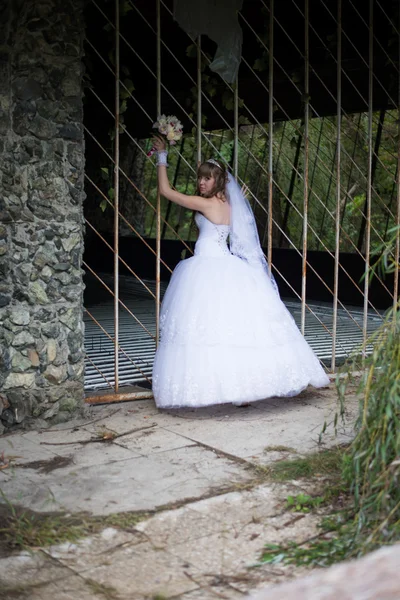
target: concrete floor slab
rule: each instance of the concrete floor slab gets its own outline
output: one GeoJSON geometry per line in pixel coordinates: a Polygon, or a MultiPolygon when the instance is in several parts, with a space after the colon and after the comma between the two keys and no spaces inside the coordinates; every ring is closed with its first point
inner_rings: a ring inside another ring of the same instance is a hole
{"type": "Polygon", "coordinates": [[[97,600],[103,600],[108,597],[106,596],[107,588],[102,588],[92,581],[86,581],[77,575],[70,576],[59,581],[52,581],[40,584],[41,585],[30,587],[15,587],[8,590],[2,589],[2,600],[97,600]]]}
{"type": "Polygon", "coordinates": [[[149,542],[144,534],[139,531],[123,531],[108,527],[98,534],[81,539],[74,543],[69,542],[49,547],[44,550],[47,555],[56,560],[61,564],[73,570],[78,573],[82,573],[91,568],[99,566],[104,564],[108,564],[110,557],[115,550],[124,547],[132,547],[149,542]]]}
{"type": "Polygon", "coordinates": [[[154,427],[122,436],[116,440],[116,444],[142,455],[150,455],[171,450],[193,445],[193,442],[175,432],[168,431],[161,427],[154,427]]]}
{"type": "Polygon", "coordinates": [[[31,552],[24,551],[19,554],[0,559],[0,595],[2,589],[26,585],[24,584],[35,585],[45,582],[62,579],[71,576],[70,570],[59,562],[55,561],[45,553],[41,551],[31,552]]]}
{"type": "Polygon", "coordinates": [[[239,527],[251,523],[265,522],[265,520],[283,512],[287,496],[294,493],[298,493],[297,487],[289,484],[276,485],[269,483],[264,483],[250,490],[246,490],[236,491],[194,502],[190,506],[191,510],[201,513],[203,515],[210,515],[221,524],[234,523],[239,527]]]}
{"type": "Polygon", "coordinates": [[[197,569],[190,565],[185,558],[181,559],[167,552],[161,552],[155,549],[149,543],[136,548],[134,547],[123,548],[113,553],[109,558],[109,563],[86,571],[83,576],[99,583],[108,585],[115,589],[121,597],[128,600],[136,598],[154,598],[158,595],[168,598],[196,589],[198,585],[191,579],[191,575],[195,576],[200,574],[197,569]]]}
{"type": "MultiPolygon", "coordinates": [[[[198,498],[224,486],[243,483],[250,479],[251,475],[245,468],[228,459],[220,458],[213,452],[198,446],[189,446],[146,457],[131,458],[124,460],[112,461],[113,451],[119,455],[121,451],[131,454],[131,451],[111,444],[108,464],[98,464],[87,466],[71,465],[53,471],[44,476],[40,473],[31,469],[15,469],[12,477],[5,482],[3,490],[9,500],[38,511],[49,510],[49,506],[44,507],[43,502],[51,497],[53,510],[65,510],[69,512],[89,511],[97,515],[125,511],[148,510],[171,503],[191,498],[198,498]],[[25,484],[29,480],[29,487],[25,484]]],[[[103,450],[99,443],[99,454],[103,450]]]]}
{"type": "MultiPolygon", "coordinates": [[[[284,445],[302,453],[309,452],[318,448],[318,439],[325,421],[332,422],[338,409],[335,394],[330,390],[319,390],[313,395],[306,391],[296,399],[274,399],[257,403],[244,407],[213,407],[213,411],[206,409],[195,411],[182,411],[172,425],[165,424],[165,429],[177,433],[190,439],[236,456],[263,464],[270,462],[269,457],[264,451],[267,446],[284,445]]],[[[352,434],[352,425],[342,430],[339,427],[339,436],[325,435],[323,441],[326,446],[349,441],[352,434]]]]}
{"type": "Polygon", "coordinates": [[[136,525],[135,530],[143,533],[154,547],[167,549],[177,544],[188,542],[192,542],[202,537],[208,536],[223,528],[223,525],[219,521],[214,519],[212,513],[208,515],[204,515],[187,507],[182,508],[160,513],[151,518],[136,525]]]}
{"type": "Polygon", "coordinates": [[[71,460],[71,469],[76,471],[76,468],[93,466],[102,469],[106,465],[138,457],[140,454],[118,444],[104,443],[89,443],[84,446],[77,444],[70,445],[57,448],[57,452],[59,456],[68,456],[71,460]]]}
{"type": "MultiPolygon", "coordinates": [[[[290,530],[288,525],[292,520],[294,525],[290,529],[291,539],[302,541],[317,533],[317,527],[320,517],[316,514],[307,514],[297,521],[292,518],[296,516],[286,512],[271,519],[267,517],[254,520],[250,514],[239,523],[236,519],[236,507],[230,512],[231,503],[225,502],[225,522],[223,528],[210,535],[169,546],[168,551],[177,556],[185,559],[193,565],[202,565],[202,572],[208,576],[219,577],[236,576],[240,573],[244,573],[259,562],[266,543],[279,543],[285,539],[285,530],[290,530]]],[[[246,511],[245,504],[242,512],[246,511]]],[[[214,514],[210,509],[210,514],[214,514]]]]}
{"type": "Polygon", "coordinates": [[[16,462],[23,464],[36,460],[48,460],[56,456],[56,452],[48,447],[30,439],[20,434],[18,435],[12,434],[0,437],[0,455],[4,454],[4,458],[12,463],[16,462]]]}

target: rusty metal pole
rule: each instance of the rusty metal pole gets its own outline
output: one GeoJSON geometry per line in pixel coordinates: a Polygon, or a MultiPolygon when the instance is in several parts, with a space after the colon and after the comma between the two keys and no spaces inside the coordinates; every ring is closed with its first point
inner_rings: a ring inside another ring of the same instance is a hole
{"type": "MultiPolygon", "coordinates": [[[[159,340],[160,324],[160,276],[161,254],[161,201],[159,189],[157,189],[156,210],[156,284],[155,288],[156,294],[156,347],[158,347],[159,340]]],[[[157,119],[161,114],[161,13],[160,0],[156,0],[157,30],[157,119]]]]}
{"type": "Polygon", "coordinates": [[[341,87],[342,49],[342,0],[338,0],[337,11],[337,108],[336,125],[337,129],[336,136],[336,207],[335,230],[335,248],[334,271],[334,286],[333,309],[332,355],[331,362],[331,371],[335,372],[336,362],[337,322],[338,312],[339,265],[340,255],[340,234],[341,194],[341,105],[342,91],[341,87]]]}
{"type": "Polygon", "coordinates": [[[305,330],[306,300],[307,257],[308,227],[308,208],[309,186],[308,178],[309,160],[309,0],[305,0],[305,22],[304,37],[305,51],[304,56],[305,60],[304,71],[304,170],[303,203],[303,236],[302,259],[302,280],[301,303],[301,331],[304,336],[305,330]]]}
{"type": "Polygon", "coordinates": [[[272,242],[273,220],[273,85],[274,81],[273,77],[274,41],[273,37],[274,33],[274,0],[270,0],[269,23],[269,47],[268,90],[269,94],[268,115],[269,126],[268,147],[268,239],[267,256],[270,275],[272,268],[272,242]]]}
{"type": "Polygon", "coordinates": [[[202,161],[202,63],[201,40],[200,34],[197,39],[197,167],[199,167],[202,161]]]}
{"type": "MultiPolygon", "coordinates": [[[[397,103],[398,101],[397,112],[397,146],[398,144],[397,153],[397,181],[396,179],[397,196],[396,224],[397,228],[396,232],[395,253],[394,260],[395,260],[394,283],[393,306],[395,310],[394,315],[396,319],[396,309],[399,298],[399,274],[400,252],[400,73],[398,73],[398,96],[397,103]]],[[[398,50],[399,54],[398,59],[398,63],[400,66],[400,10],[399,12],[398,44],[398,50]]]]}
{"type": "Polygon", "coordinates": [[[238,176],[238,161],[239,139],[239,107],[238,84],[238,77],[237,75],[234,85],[234,139],[233,162],[233,166],[234,176],[237,180],[238,176]]]}
{"type": "Polygon", "coordinates": [[[367,338],[368,312],[369,286],[370,252],[371,228],[372,181],[373,141],[373,43],[373,0],[369,0],[369,63],[368,86],[368,131],[367,135],[368,143],[368,162],[367,185],[366,210],[365,217],[366,221],[365,232],[365,261],[364,284],[363,330],[363,357],[366,353],[367,338]]]}
{"type": "Polygon", "coordinates": [[[119,81],[120,77],[120,21],[119,0],[116,0],[115,7],[115,121],[114,158],[114,358],[115,382],[114,386],[115,392],[118,392],[119,384],[119,151],[120,87],[119,81]]]}

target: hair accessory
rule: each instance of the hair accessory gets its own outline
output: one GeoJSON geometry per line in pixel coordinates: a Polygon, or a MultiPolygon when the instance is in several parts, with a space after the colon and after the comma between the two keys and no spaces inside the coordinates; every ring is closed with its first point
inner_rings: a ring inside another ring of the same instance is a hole
{"type": "Polygon", "coordinates": [[[212,158],[211,158],[206,161],[206,162],[212,164],[216,166],[222,170],[222,168],[220,164],[215,160],[212,158]]]}

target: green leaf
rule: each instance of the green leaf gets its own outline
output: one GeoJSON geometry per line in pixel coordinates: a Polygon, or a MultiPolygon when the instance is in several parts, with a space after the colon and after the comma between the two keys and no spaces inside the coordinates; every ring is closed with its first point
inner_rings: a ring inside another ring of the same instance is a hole
{"type": "Polygon", "coordinates": [[[267,65],[265,59],[266,58],[259,58],[254,62],[253,69],[257,71],[265,71],[267,67],[267,65]]]}
{"type": "Polygon", "coordinates": [[[102,212],[106,212],[105,211],[107,207],[108,203],[105,199],[103,199],[100,204],[100,210],[101,208],[102,212]]]}
{"type": "Polygon", "coordinates": [[[194,44],[192,44],[188,46],[186,50],[186,54],[189,58],[193,58],[197,56],[197,46],[194,44]]]}
{"type": "Polygon", "coordinates": [[[129,79],[124,80],[124,84],[125,86],[131,94],[135,89],[135,87],[131,79],[127,78],[129,79]]]}
{"type": "Polygon", "coordinates": [[[233,110],[234,106],[234,98],[232,93],[228,90],[227,90],[223,93],[222,98],[222,103],[224,107],[228,110],[233,110]]]}
{"type": "Polygon", "coordinates": [[[108,192],[108,196],[110,200],[114,200],[115,196],[115,191],[113,187],[112,187],[110,188],[109,188],[108,192]]]}
{"type": "Polygon", "coordinates": [[[131,11],[133,10],[133,8],[130,3],[129,1],[125,1],[121,3],[120,12],[121,12],[121,16],[123,16],[127,14],[131,11]]]}

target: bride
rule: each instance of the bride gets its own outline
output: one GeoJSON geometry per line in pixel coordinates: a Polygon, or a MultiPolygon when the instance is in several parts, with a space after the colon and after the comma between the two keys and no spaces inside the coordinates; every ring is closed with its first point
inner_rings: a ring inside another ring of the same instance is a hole
{"type": "Polygon", "coordinates": [[[275,396],[294,396],[308,386],[322,387],[329,384],[329,379],[280,298],[262,251],[252,210],[236,181],[219,161],[210,158],[198,168],[198,195],[190,196],[171,189],[167,175],[167,153],[164,138],[156,137],[153,144],[157,152],[158,181],[160,194],[176,204],[196,211],[195,220],[200,232],[195,247],[194,256],[180,262],[174,271],[162,303],[160,318],[160,338],[153,369],[153,393],[158,408],[201,407],[222,403],[242,404],[275,396]]]}

